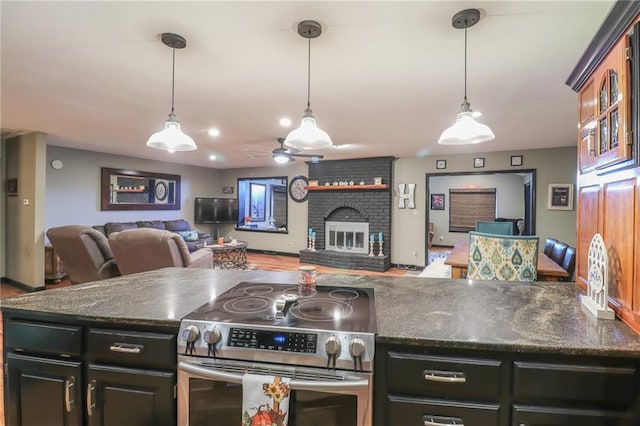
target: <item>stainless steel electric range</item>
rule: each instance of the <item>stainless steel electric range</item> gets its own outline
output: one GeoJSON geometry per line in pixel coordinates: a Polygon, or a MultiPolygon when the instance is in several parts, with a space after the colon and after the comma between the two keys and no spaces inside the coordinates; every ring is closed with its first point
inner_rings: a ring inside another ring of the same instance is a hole
{"type": "Polygon", "coordinates": [[[178,337],[179,384],[178,397],[179,425],[197,425],[224,419],[237,422],[240,418],[241,396],[240,384],[244,373],[281,375],[291,379],[290,385],[294,395],[288,425],[313,425],[317,416],[318,424],[348,426],[371,424],[372,377],[376,327],[374,289],[347,287],[317,286],[315,295],[299,297],[297,285],[242,282],[183,318],[178,337]]]}

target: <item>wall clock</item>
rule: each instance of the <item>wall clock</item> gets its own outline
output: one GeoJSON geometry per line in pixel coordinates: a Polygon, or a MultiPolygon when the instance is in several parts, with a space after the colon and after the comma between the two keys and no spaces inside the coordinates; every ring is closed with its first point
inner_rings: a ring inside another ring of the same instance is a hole
{"type": "Polygon", "coordinates": [[[161,201],[165,200],[168,194],[167,193],[167,184],[163,181],[159,181],[155,186],[155,196],[157,200],[161,201]]]}
{"type": "Polygon", "coordinates": [[[292,178],[288,188],[289,194],[293,201],[298,202],[303,202],[307,200],[308,194],[308,177],[300,175],[292,178]]]}

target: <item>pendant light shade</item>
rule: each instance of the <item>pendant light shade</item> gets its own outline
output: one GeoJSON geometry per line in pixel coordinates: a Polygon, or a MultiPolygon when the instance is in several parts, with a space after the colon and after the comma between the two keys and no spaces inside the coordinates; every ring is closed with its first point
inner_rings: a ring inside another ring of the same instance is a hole
{"type": "Polygon", "coordinates": [[[171,110],[162,130],[153,134],[148,140],[146,144],[150,147],[155,149],[167,151],[171,153],[178,151],[189,151],[196,150],[197,146],[192,138],[182,132],[174,111],[174,96],[175,74],[175,49],[181,49],[186,47],[186,40],[182,37],[176,34],[168,33],[163,33],[161,37],[163,43],[173,49],[172,87],[171,110]]]}
{"type": "Polygon", "coordinates": [[[284,142],[285,146],[290,148],[306,150],[307,149],[322,149],[332,147],[332,140],[326,132],[317,127],[316,121],[310,106],[310,75],[311,39],[319,36],[322,31],[321,25],[315,21],[303,21],[298,24],[298,34],[308,40],[308,76],[307,107],[299,127],[291,131],[287,136],[284,142]]]}
{"type": "Polygon", "coordinates": [[[438,141],[439,144],[448,145],[457,145],[476,144],[489,141],[495,139],[495,135],[488,126],[478,122],[476,119],[481,113],[473,111],[467,99],[467,29],[480,21],[480,12],[476,9],[467,9],[456,14],[452,19],[452,24],[456,29],[465,29],[465,41],[464,82],[464,99],[459,112],[458,111],[456,122],[450,127],[443,131],[438,141]]]}

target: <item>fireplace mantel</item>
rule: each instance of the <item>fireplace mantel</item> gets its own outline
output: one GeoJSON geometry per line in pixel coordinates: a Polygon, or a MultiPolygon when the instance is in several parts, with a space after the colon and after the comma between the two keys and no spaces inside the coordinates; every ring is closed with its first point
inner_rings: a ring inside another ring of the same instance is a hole
{"type": "Polygon", "coordinates": [[[307,186],[308,191],[324,191],[347,190],[372,190],[387,189],[390,187],[386,184],[381,184],[377,185],[371,184],[366,185],[327,185],[311,186],[307,186]]]}

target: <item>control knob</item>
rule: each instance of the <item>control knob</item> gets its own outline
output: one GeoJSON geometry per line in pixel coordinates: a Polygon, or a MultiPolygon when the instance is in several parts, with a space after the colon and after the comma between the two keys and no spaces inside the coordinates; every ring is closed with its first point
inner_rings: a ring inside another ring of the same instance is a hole
{"type": "Polygon", "coordinates": [[[204,331],[203,338],[206,343],[212,345],[214,345],[220,341],[221,337],[221,333],[219,329],[214,327],[209,327],[204,331]]]}
{"type": "Polygon", "coordinates": [[[189,325],[191,326],[186,327],[183,332],[183,336],[184,340],[188,343],[193,343],[197,341],[200,336],[200,332],[197,326],[193,325],[189,325]]]}
{"type": "Polygon", "coordinates": [[[325,347],[325,352],[327,355],[327,368],[336,368],[336,364],[337,358],[340,354],[341,350],[341,344],[339,339],[335,336],[331,336],[326,340],[324,345],[325,347]]]}
{"type": "Polygon", "coordinates": [[[349,345],[349,351],[352,357],[357,358],[361,358],[366,352],[366,346],[363,340],[359,338],[355,338],[353,339],[352,339],[349,345]]]}
{"type": "Polygon", "coordinates": [[[330,336],[325,342],[325,351],[328,356],[333,357],[340,354],[341,350],[341,344],[339,339],[335,336],[330,336]]]}

